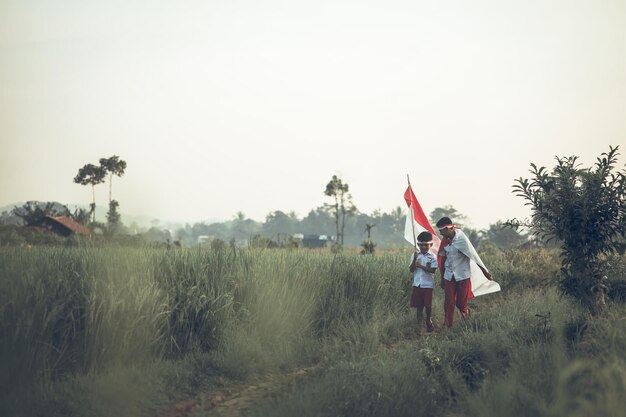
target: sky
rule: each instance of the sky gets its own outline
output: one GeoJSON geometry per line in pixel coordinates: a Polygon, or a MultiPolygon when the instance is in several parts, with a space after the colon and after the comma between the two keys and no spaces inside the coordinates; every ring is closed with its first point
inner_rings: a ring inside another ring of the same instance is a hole
{"type": "MultiPolygon", "coordinates": [[[[230,220],[239,212],[260,222],[273,210],[294,211],[300,218],[329,200],[323,190],[334,174],[349,185],[354,204],[362,213],[387,212],[404,204],[407,175],[425,212],[450,204],[479,229],[501,220],[529,217],[530,211],[511,191],[516,178],[529,176],[530,163],[553,168],[556,156],[576,155],[588,166],[612,145],[621,145],[620,165],[626,162],[626,2],[622,0],[487,1],[347,0],[285,1],[275,0],[181,1],[0,0],[0,207],[29,200],[89,205],[92,188],[72,183],[81,166],[115,154],[128,163],[124,177],[113,179],[113,194],[123,213],[194,223],[211,219],[230,220]]],[[[96,187],[96,205],[107,205],[108,183],[96,187]]]]}

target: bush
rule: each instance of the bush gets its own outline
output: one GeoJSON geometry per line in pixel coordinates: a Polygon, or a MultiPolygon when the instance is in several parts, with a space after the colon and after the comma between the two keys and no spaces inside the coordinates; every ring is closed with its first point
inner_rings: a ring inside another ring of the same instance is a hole
{"type": "MultiPolygon", "coordinates": [[[[594,314],[602,312],[605,308],[606,283],[604,277],[607,266],[604,256],[623,250],[623,239],[626,235],[626,169],[619,171],[614,168],[617,163],[618,147],[610,147],[609,152],[602,154],[593,168],[580,168],[576,157],[561,158],[557,157],[557,166],[550,172],[545,168],[531,164],[532,180],[519,178],[514,186],[515,194],[526,200],[532,211],[531,227],[534,233],[545,239],[555,239],[561,242],[562,255],[561,272],[561,288],[563,292],[579,300],[594,314]]],[[[508,223],[519,226],[519,222],[512,221],[508,223]]]]}

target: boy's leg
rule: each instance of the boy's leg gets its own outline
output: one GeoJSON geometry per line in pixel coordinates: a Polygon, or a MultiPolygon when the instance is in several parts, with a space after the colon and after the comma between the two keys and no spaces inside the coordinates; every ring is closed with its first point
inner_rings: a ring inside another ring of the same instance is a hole
{"type": "Polygon", "coordinates": [[[426,309],[425,307],[426,313],[426,327],[428,332],[431,332],[434,328],[434,327],[431,316],[432,310],[432,308],[428,307],[426,309]]]}
{"type": "Polygon", "coordinates": [[[427,291],[425,298],[426,323],[426,327],[428,332],[432,331],[434,328],[431,317],[432,309],[432,299],[433,289],[429,289],[425,290],[427,291]]]}
{"type": "Polygon", "coordinates": [[[454,320],[455,309],[456,287],[456,281],[452,281],[444,280],[444,322],[447,327],[452,327],[454,320]]]}
{"type": "Polygon", "coordinates": [[[421,307],[419,308],[417,308],[417,319],[418,335],[421,335],[422,333],[423,321],[423,312],[421,307]]]}
{"type": "Polygon", "coordinates": [[[457,282],[456,295],[456,305],[460,312],[463,318],[468,318],[469,314],[469,310],[468,305],[469,295],[471,288],[471,279],[465,279],[457,282]]]}

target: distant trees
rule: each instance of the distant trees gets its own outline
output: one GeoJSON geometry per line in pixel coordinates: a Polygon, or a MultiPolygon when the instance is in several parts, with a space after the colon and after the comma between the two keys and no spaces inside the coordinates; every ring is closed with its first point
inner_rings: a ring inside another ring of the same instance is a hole
{"type": "Polygon", "coordinates": [[[332,231],[335,227],[334,217],[329,212],[327,208],[322,206],[310,211],[296,226],[301,233],[322,234],[332,235],[332,231]]]}
{"type": "Polygon", "coordinates": [[[337,244],[341,247],[344,243],[344,239],[345,221],[346,217],[354,214],[357,210],[352,201],[352,197],[349,193],[349,185],[343,182],[341,178],[334,175],[328,183],[324,192],[325,195],[333,198],[335,204],[327,204],[326,207],[328,207],[335,218],[335,222],[337,239],[337,244]]]}
{"type": "Polygon", "coordinates": [[[464,227],[464,223],[467,221],[467,217],[461,213],[451,205],[447,205],[443,207],[438,207],[433,210],[430,215],[430,219],[433,224],[443,217],[449,217],[457,226],[462,227],[464,232],[474,247],[478,248],[483,239],[482,232],[469,227],[464,227]]]}
{"type": "Polygon", "coordinates": [[[124,175],[127,163],[119,158],[116,154],[108,158],[100,158],[98,166],[91,164],[87,164],[80,168],[73,182],[83,185],[91,185],[93,201],[91,205],[92,221],[94,224],[96,220],[95,215],[96,204],[95,201],[95,186],[104,182],[107,175],[109,182],[109,208],[106,216],[108,227],[108,234],[113,234],[119,225],[121,218],[120,214],[118,210],[119,204],[117,201],[112,199],[112,180],[114,175],[120,177],[124,175]]]}
{"type": "Polygon", "coordinates": [[[363,250],[362,248],[361,254],[374,254],[376,244],[371,240],[371,234],[372,228],[376,225],[374,224],[366,223],[365,227],[365,231],[367,234],[367,238],[362,244],[363,250]]]}
{"type": "Polygon", "coordinates": [[[121,220],[121,216],[118,210],[119,204],[117,201],[112,199],[112,180],[114,175],[120,177],[124,175],[127,163],[119,158],[116,154],[109,158],[101,158],[99,161],[101,166],[109,176],[109,209],[107,215],[107,220],[109,232],[111,235],[115,232],[121,220]]]}
{"type": "Polygon", "coordinates": [[[114,175],[120,177],[124,175],[127,165],[126,161],[121,160],[118,156],[114,155],[109,158],[102,158],[99,160],[100,166],[109,176],[109,204],[112,200],[112,179],[114,175]]]}
{"type": "Polygon", "coordinates": [[[36,226],[41,224],[46,216],[52,216],[69,215],[69,210],[64,206],[59,206],[58,204],[51,202],[43,203],[35,201],[28,201],[20,207],[14,207],[12,213],[23,221],[25,226],[36,226]]]}
{"type": "Polygon", "coordinates": [[[251,236],[257,233],[259,228],[256,222],[251,219],[247,218],[243,212],[238,212],[233,220],[230,224],[230,232],[233,239],[238,240],[249,240],[251,236]]]}
{"type": "Polygon", "coordinates": [[[91,164],[87,164],[80,168],[73,181],[76,183],[83,185],[92,185],[92,201],[91,206],[92,222],[95,222],[95,211],[96,207],[95,196],[95,186],[103,182],[106,175],[106,170],[102,167],[91,164]]]}
{"type": "Polygon", "coordinates": [[[298,220],[296,215],[293,211],[287,214],[280,210],[276,210],[267,215],[262,229],[266,236],[273,238],[274,237],[278,237],[282,234],[292,234],[298,231],[297,228],[298,220]]]}
{"type": "Polygon", "coordinates": [[[513,187],[514,193],[525,200],[532,213],[530,222],[521,222],[515,219],[508,222],[512,227],[529,226],[534,234],[544,239],[559,241],[562,250],[561,287],[563,292],[580,300],[593,313],[599,313],[605,310],[606,284],[604,274],[607,264],[604,255],[622,251],[626,232],[626,170],[616,170],[618,146],[610,148],[609,152],[603,153],[592,168],[581,168],[576,156],[556,157],[556,166],[551,170],[531,164],[531,179],[518,178],[513,187]]]}
{"type": "Polygon", "coordinates": [[[430,215],[430,219],[433,224],[443,217],[448,217],[458,226],[462,227],[467,219],[467,217],[462,214],[451,205],[447,205],[443,207],[438,207],[433,210],[430,215]]]}
{"type": "Polygon", "coordinates": [[[484,233],[486,239],[500,248],[511,248],[518,247],[528,241],[527,237],[514,228],[508,227],[503,221],[499,221],[494,224],[491,224],[488,229],[484,233]]]}

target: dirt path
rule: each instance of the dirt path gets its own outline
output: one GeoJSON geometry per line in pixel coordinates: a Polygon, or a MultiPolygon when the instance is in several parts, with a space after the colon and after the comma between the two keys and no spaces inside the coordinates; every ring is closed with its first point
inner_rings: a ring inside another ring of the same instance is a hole
{"type": "MultiPolygon", "coordinates": [[[[287,373],[279,374],[265,374],[226,389],[222,389],[207,393],[203,393],[191,400],[179,403],[159,417],[243,417],[249,415],[250,411],[269,400],[278,397],[284,393],[298,381],[316,374],[322,371],[325,367],[317,365],[287,373]]],[[[416,342],[418,337],[413,333],[393,343],[382,346],[381,349],[394,350],[403,345],[416,342]]],[[[430,337],[440,332],[437,328],[432,334],[424,334],[423,337],[430,337]]]]}
{"type": "Polygon", "coordinates": [[[242,417],[248,415],[248,412],[267,400],[278,396],[299,380],[312,375],[322,367],[316,366],[303,368],[293,372],[281,374],[269,374],[263,375],[238,385],[233,386],[228,389],[222,389],[207,393],[200,394],[196,398],[180,403],[160,417],[198,417],[202,416],[225,417],[242,417]]]}

